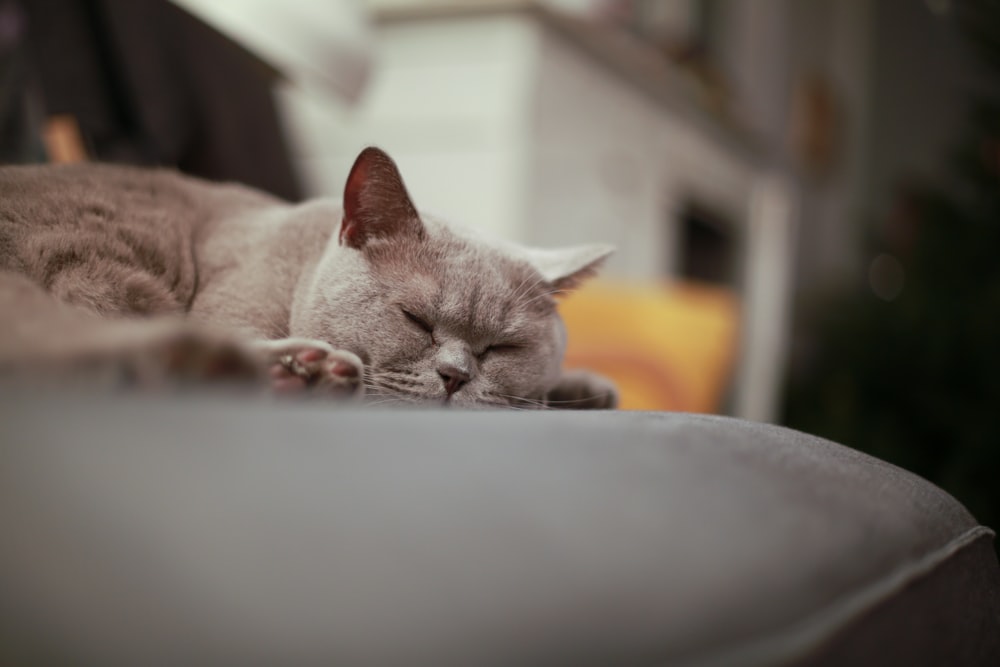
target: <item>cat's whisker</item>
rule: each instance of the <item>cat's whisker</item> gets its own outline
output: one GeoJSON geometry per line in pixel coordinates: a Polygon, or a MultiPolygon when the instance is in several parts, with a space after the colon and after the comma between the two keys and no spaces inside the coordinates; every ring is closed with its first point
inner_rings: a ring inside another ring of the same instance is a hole
{"type": "Polygon", "coordinates": [[[495,393],[490,395],[506,400],[508,405],[511,409],[528,410],[544,410],[549,408],[545,401],[537,399],[506,394],[499,393],[495,393]]]}
{"type": "Polygon", "coordinates": [[[372,401],[365,401],[365,407],[376,407],[390,405],[401,405],[405,404],[405,401],[402,401],[395,397],[385,397],[380,400],[372,401]]]}
{"type": "Polygon", "coordinates": [[[489,403],[487,407],[494,407],[506,410],[517,411],[529,411],[534,412],[541,408],[535,407],[525,407],[514,405],[507,403],[489,403]]]}
{"type": "Polygon", "coordinates": [[[596,401],[612,398],[615,394],[610,391],[590,395],[575,399],[536,399],[503,394],[494,394],[497,396],[528,405],[533,405],[540,409],[556,409],[559,407],[571,408],[575,405],[589,405],[596,401]]]}
{"type": "Polygon", "coordinates": [[[528,300],[524,302],[524,306],[530,305],[535,302],[542,299],[548,298],[552,298],[558,295],[566,293],[568,291],[564,290],[557,289],[553,290],[547,291],[528,300]]]}
{"type": "Polygon", "coordinates": [[[616,396],[615,392],[609,391],[591,394],[584,397],[573,399],[547,399],[546,402],[548,406],[557,406],[557,408],[571,408],[576,405],[591,406],[596,402],[600,402],[608,399],[612,399],[616,396]]]}
{"type": "Polygon", "coordinates": [[[542,277],[529,275],[523,279],[511,292],[512,296],[508,297],[507,304],[512,305],[518,304],[522,298],[543,281],[542,277]]]}
{"type": "Polygon", "coordinates": [[[533,285],[537,285],[540,279],[536,276],[527,275],[511,292],[515,295],[510,298],[515,301],[523,295],[522,291],[528,283],[528,281],[534,278],[533,285]]]}
{"type": "MultiPolygon", "coordinates": [[[[520,302],[524,297],[537,287],[545,282],[544,277],[538,277],[529,285],[522,289],[518,289],[511,301],[516,304],[520,302]]],[[[528,282],[528,278],[522,282],[522,286],[528,282]]],[[[533,299],[526,303],[530,303],[535,299],[533,299]]]]}
{"type": "Polygon", "coordinates": [[[607,392],[597,393],[589,395],[586,397],[575,399],[550,399],[545,402],[548,404],[564,404],[587,403],[591,402],[595,399],[606,399],[615,396],[614,392],[607,392]]]}
{"type": "Polygon", "coordinates": [[[412,390],[410,386],[401,386],[387,380],[383,377],[372,377],[370,386],[377,390],[384,390],[390,392],[390,395],[399,399],[402,401],[406,401],[411,403],[426,399],[425,396],[412,390]]]}

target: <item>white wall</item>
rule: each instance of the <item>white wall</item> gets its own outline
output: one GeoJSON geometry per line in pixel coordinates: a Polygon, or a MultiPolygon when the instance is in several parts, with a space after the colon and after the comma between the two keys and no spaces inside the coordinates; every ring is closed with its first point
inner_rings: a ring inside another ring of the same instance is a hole
{"type": "Polygon", "coordinates": [[[377,57],[370,85],[356,107],[335,106],[300,90],[286,90],[282,96],[296,158],[310,194],[339,196],[352,159],[364,145],[379,145],[397,160],[412,196],[419,207],[480,230],[507,238],[521,238],[525,196],[521,185],[527,129],[525,116],[536,41],[531,23],[516,15],[501,15],[487,21],[460,19],[382,25],[377,34],[377,57]]]}
{"type": "Polygon", "coordinates": [[[674,114],[662,104],[551,31],[543,31],[533,122],[535,142],[525,188],[530,192],[528,240],[543,245],[580,241],[610,241],[619,249],[608,265],[609,273],[630,278],[655,278],[676,274],[678,257],[676,215],[688,198],[695,198],[722,209],[737,222],[746,221],[752,177],[750,166],[719,142],[674,114]]]}
{"type": "Polygon", "coordinates": [[[339,196],[353,157],[366,144],[380,145],[396,159],[419,208],[496,236],[546,247],[593,241],[614,243],[619,249],[607,267],[609,275],[651,280],[676,273],[678,248],[675,214],[687,198],[697,198],[725,211],[737,224],[746,222],[753,173],[742,157],[697,127],[686,122],[530,12],[496,12],[469,16],[391,22],[378,27],[375,65],[369,87],[354,108],[294,87],[282,92],[297,164],[311,195],[339,196]]]}
{"type": "Polygon", "coordinates": [[[665,244],[664,204],[659,186],[665,182],[665,162],[656,138],[660,124],[657,108],[628,84],[617,79],[571,45],[543,32],[535,99],[533,103],[533,151],[524,186],[529,193],[527,241],[544,246],[583,242],[612,242],[619,249],[608,265],[608,272],[635,277],[657,275],[664,268],[665,244]]]}

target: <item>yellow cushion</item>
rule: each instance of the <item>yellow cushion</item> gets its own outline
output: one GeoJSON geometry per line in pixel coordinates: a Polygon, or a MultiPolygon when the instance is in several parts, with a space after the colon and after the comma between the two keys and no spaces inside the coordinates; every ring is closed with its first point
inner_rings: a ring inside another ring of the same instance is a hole
{"type": "Polygon", "coordinates": [[[622,409],[663,410],[710,413],[720,411],[735,359],[738,337],[739,305],[735,294],[729,290],[690,283],[636,284],[595,281],[566,298],[559,307],[567,326],[569,339],[565,363],[567,368],[587,368],[611,377],[619,385],[622,409]]]}

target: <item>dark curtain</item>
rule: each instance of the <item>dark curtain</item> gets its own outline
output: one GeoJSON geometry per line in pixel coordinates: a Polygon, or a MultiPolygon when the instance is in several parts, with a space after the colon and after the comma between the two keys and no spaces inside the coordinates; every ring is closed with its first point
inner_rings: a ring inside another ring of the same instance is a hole
{"type": "Polygon", "coordinates": [[[271,91],[279,76],[274,69],[232,41],[165,0],[21,0],[26,55],[45,116],[71,115],[79,126],[87,152],[94,159],[135,164],[174,166],[186,172],[214,180],[239,181],[290,200],[300,200],[301,190],[294,173],[271,91]]]}

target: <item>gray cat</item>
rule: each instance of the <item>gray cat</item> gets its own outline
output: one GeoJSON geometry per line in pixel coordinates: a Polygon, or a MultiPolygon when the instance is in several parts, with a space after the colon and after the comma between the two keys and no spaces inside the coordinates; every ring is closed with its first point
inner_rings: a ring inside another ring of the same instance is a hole
{"type": "Polygon", "coordinates": [[[593,374],[561,374],[565,335],[553,298],[592,274],[612,249],[601,245],[544,251],[484,242],[416,212],[394,162],[382,150],[362,150],[348,176],[342,205],[321,200],[295,206],[238,185],[211,184],[168,171],[97,165],[0,168],[0,374],[24,378],[161,385],[182,380],[265,378],[274,391],[320,393],[461,406],[532,406],[613,407],[616,399],[611,383],[593,374]]]}

